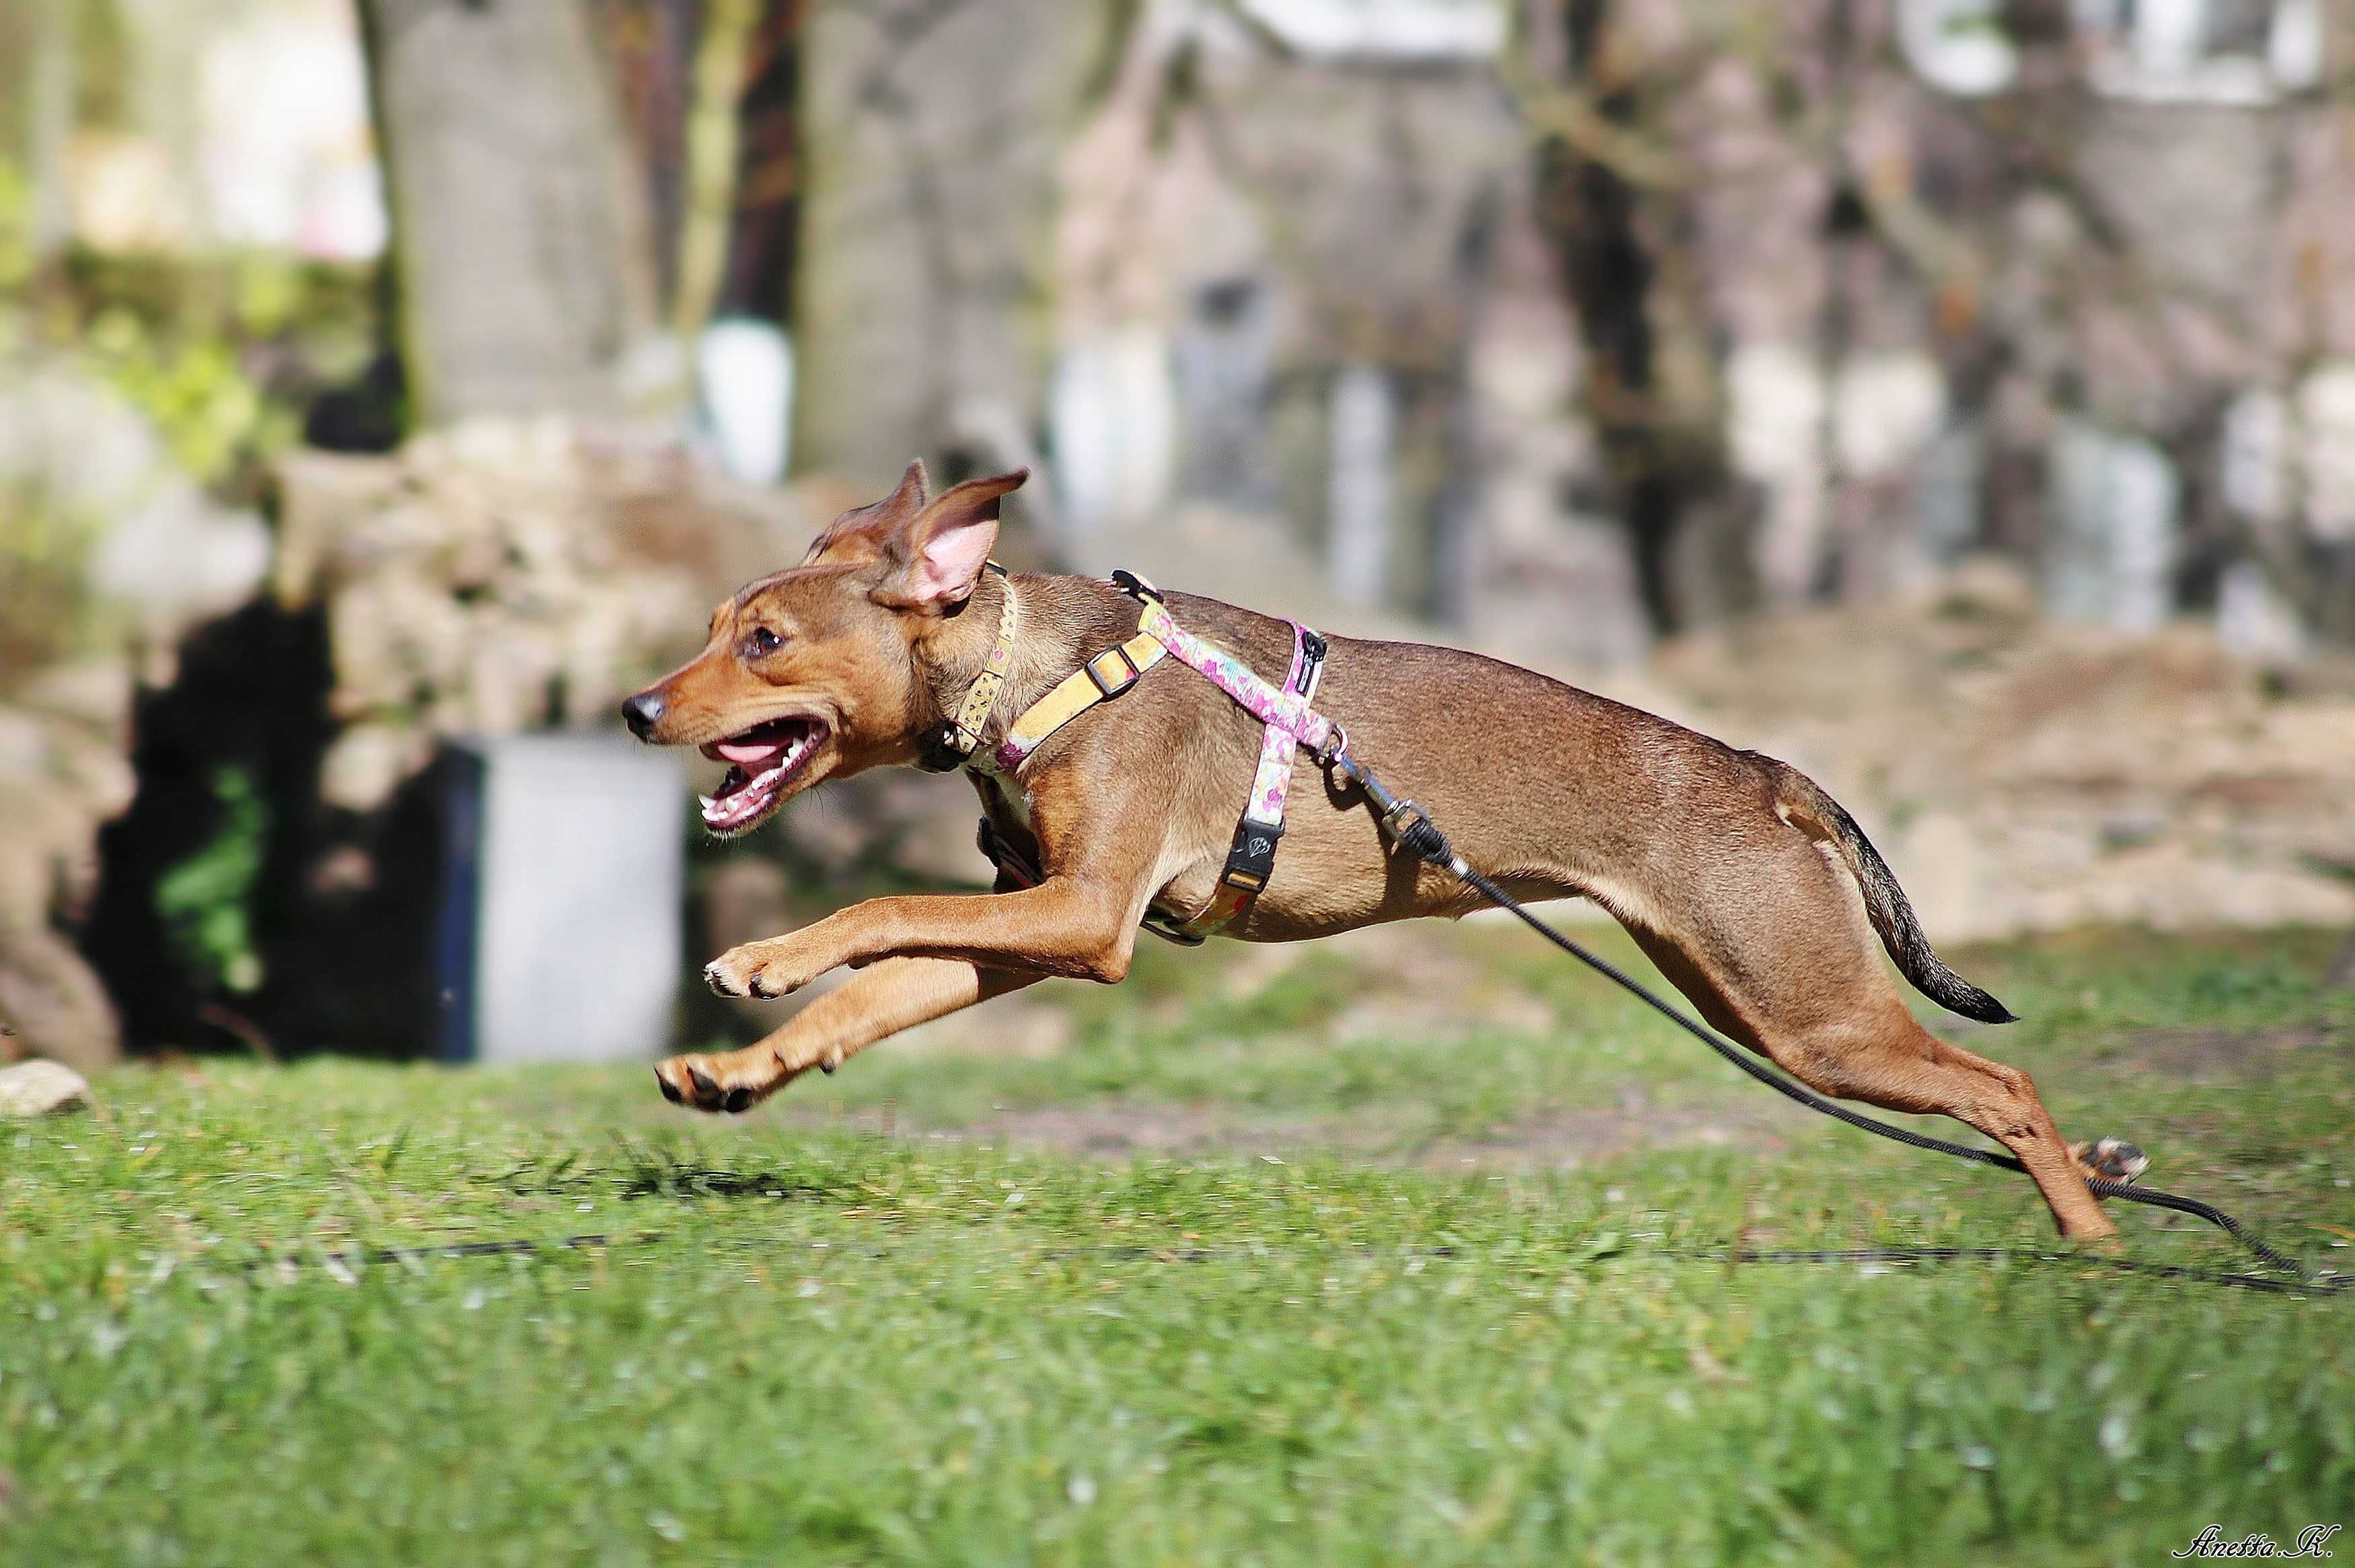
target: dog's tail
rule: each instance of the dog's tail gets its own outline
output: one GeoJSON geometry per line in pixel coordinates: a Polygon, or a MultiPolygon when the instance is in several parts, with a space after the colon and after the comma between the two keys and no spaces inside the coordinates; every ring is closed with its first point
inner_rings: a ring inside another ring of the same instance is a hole
{"type": "Polygon", "coordinates": [[[1815,782],[1787,764],[1753,753],[1769,768],[1781,810],[1805,831],[1834,846],[1859,885],[1870,921],[1898,968],[1918,990],[1951,1011],[1986,1023],[2016,1022],[2016,1016],[1992,995],[1963,979],[1937,958],[1891,869],[1849,812],[1815,782]]]}

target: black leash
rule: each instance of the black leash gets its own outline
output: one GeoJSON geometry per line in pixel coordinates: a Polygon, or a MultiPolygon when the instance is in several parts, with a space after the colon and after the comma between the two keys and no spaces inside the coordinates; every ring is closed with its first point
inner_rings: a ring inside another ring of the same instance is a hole
{"type": "Polygon", "coordinates": [[[1678,1255],[1745,1265],[1841,1264],[1886,1264],[1904,1266],[1965,1261],[1990,1261],[2062,1266],[2182,1282],[2193,1282],[2271,1294],[2343,1293],[2355,1288],[2355,1277],[2303,1277],[2290,1282],[2260,1275],[2142,1262],[2126,1258],[1988,1247],[1883,1246],[1864,1248],[1790,1250],[1757,1249],[1703,1250],[1678,1255]]]}
{"type": "MultiPolygon", "coordinates": [[[[1348,752],[1347,737],[1336,727],[1334,746],[1318,758],[1328,768],[1337,768],[1364,791],[1393,841],[1430,864],[1458,878],[1495,906],[1508,912],[1555,946],[1609,979],[1755,1080],[1798,1103],[1861,1130],[1916,1148],[2023,1173],[2026,1169],[2018,1158],[1933,1137],[1868,1117],[1793,1081],[1714,1033],[1604,959],[1561,933],[1462,858],[1426,812],[1412,801],[1394,796],[1348,752]]],[[[2086,1177],[2087,1187],[2098,1195],[2181,1213],[2220,1227],[2271,1267],[2305,1277],[2299,1266],[2243,1228],[2232,1216],[2200,1200],[2099,1178],[2086,1177]]]]}

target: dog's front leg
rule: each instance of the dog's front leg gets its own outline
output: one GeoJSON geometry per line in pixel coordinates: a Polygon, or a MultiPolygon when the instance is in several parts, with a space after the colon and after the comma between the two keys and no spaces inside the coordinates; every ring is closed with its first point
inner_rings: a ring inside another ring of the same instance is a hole
{"type": "Polygon", "coordinates": [[[1141,917],[1156,881],[1163,843],[1158,820],[1166,814],[1166,779],[1103,757],[1075,756],[1030,783],[1031,823],[1048,876],[1037,886],[982,895],[893,896],[867,901],[781,938],[736,948],[707,967],[707,980],[722,995],[773,997],[786,995],[836,967],[866,965],[893,956],[924,957],[1050,976],[1115,982],[1127,973],[1141,917]]]}
{"type": "Polygon", "coordinates": [[[984,969],[967,962],[923,959],[900,959],[880,961],[838,989],[816,999],[782,1027],[752,1046],[734,1052],[685,1054],[664,1061],[655,1069],[664,1095],[672,1100],[706,1111],[742,1111],[814,1067],[831,1072],[850,1055],[900,1031],[1034,983],[1041,975],[1006,969],[984,969]]]}
{"type": "Polygon", "coordinates": [[[1089,880],[1058,876],[1035,888],[991,895],[896,896],[869,900],[781,938],[739,946],[707,966],[706,980],[723,995],[781,998],[833,969],[900,956],[955,960],[985,968],[1010,968],[1039,975],[1114,981],[1125,976],[1133,952],[1142,899],[1132,899],[1089,880]]]}

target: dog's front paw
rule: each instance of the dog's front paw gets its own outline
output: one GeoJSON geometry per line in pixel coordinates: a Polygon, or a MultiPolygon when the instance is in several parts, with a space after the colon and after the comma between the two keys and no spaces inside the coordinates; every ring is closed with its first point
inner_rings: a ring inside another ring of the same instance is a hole
{"type": "Polygon", "coordinates": [[[779,1087],[784,1076],[776,1071],[773,1054],[739,1052],[716,1054],[701,1054],[672,1057],[659,1064],[655,1070],[660,1089],[666,1099],[705,1112],[741,1113],[779,1087]]]}
{"type": "Polygon", "coordinates": [[[789,1062],[781,1051],[764,1044],[728,1053],[687,1054],[666,1059],[654,1069],[661,1092],[670,1102],[705,1112],[741,1113],[773,1095],[813,1067],[832,1075],[844,1060],[838,1048],[830,1047],[806,1060],[789,1062]]]}
{"type": "Polygon", "coordinates": [[[800,989],[815,977],[803,971],[794,959],[788,945],[783,941],[754,942],[733,948],[710,962],[703,971],[706,981],[715,992],[729,997],[782,998],[800,989]]]}

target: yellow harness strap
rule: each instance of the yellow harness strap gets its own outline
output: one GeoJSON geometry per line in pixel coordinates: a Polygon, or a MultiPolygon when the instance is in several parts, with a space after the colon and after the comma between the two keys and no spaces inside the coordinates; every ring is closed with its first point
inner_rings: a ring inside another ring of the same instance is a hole
{"type": "Polygon", "coordinates": [[[1124,643],[1096,654],[1021,714],[1012,725],[995,758],[1000,770],[1009,772],[1052,734],[1087,710],[1128,690],[1145,672],[1168,654],[1167,646],[1151,634],[1141,630],[1124,643]]]}

